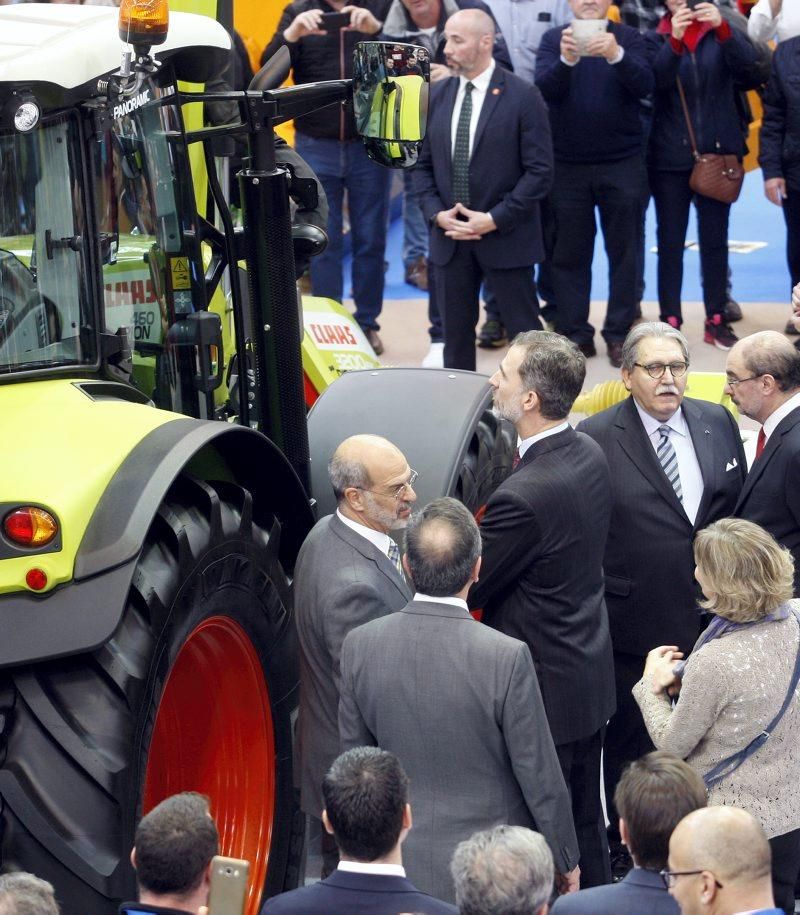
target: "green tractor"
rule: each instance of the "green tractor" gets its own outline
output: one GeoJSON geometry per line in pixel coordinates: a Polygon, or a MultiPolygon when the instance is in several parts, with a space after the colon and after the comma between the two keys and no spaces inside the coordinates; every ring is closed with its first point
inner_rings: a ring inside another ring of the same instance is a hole
{"type": "Polygon", "coordinates": [[[66,915],[110,915],[135,889],[129,854],[140,814],[175,791],[196,790],[209,795],[224,854],[251,861],[247,915],[256,915],[264,898],[297,884],[304,830],[292,787],[292,727],[297,698],[296,640],[288,585],[298,549],[316,517],[332,505],[324,470],[333,446],[353,431],[377,431],[399,442],[422,475],[421,499],[454,493],[476,510],[508,470],[514,435],[491,417],[486,379],[464,372],[379,369],[352,335],[353,321],[341,306],[316,300],[306,303],[305,333],[295,282],[295,250],[307,256],[324,243],[324,235],[291,223],[290,198],[314,196],[315,187],[275,161],[274,125],[318,107],[351,101],[372,157],[390,167],[414,164],[424,132],[428,63],[424,49],[371,42],[357,47],[354,79],[279,89],[288,68],[286,58],[269,62],[246,92],[204,92],[229,55],[230,36],[214,18],[173,11],[168,23],[151,0],[124,1],[118,30],[115,9],[75,5],[19,4],[0,9],[0,505],[0,867],[29,870],[53,883],[66,915]],[[239,180],[244,226],[234,226],[217,173],[214,152],[234,135],[249,145],[239,180]],[[230,124],[207,126],[201,103],[222,100],[239,112],[230,124]],[[321,396],[307,420],[306,404],[331,380],[352,367],[321,396]],[[121,36],[132,46],[120,62],[121,36]]]}

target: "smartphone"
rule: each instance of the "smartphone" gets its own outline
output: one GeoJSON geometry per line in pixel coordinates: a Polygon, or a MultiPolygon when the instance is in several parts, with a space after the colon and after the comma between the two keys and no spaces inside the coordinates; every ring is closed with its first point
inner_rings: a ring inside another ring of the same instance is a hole
{"type": "Polygon", "coordinates": [[[208,901],[209,915],[243,915],[246,900],[249,871],[249,861],[216,855],[212,858],[209,896],[208,901]]]}
{"type": "Polygon", "coordinates": [[[708,2],[708,0],[687,0],[687,7],[693,11],[700,3],[704,2],[708,2]]]}
{"type": "Polygon", "coordinates": [[[326,12],[322,13],[320,29],[327,32],[350,26],[351,16],[349,12],[326,12]]]}

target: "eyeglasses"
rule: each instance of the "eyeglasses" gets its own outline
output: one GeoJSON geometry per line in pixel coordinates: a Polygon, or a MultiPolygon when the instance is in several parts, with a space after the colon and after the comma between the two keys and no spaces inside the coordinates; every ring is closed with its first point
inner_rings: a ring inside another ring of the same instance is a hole
{"type": "Polygon", "coordinates": [[[762,377],[764,373],[760,373],[755,375],[740,379],[726,377],[726,385],[732,388],[742,383],[762,377]]]}
{"type": "Polygon", "coordinates": [[[667,364],[661,363],[652,363],[648,364],[634,363],[634,365],[643,368],[652,379],[657,380],[661,379],[668,368],[674,378],[682,377],[686,373],[688,366],[688,362],[672,362],[667,364]]]}
{"type": "Polygon", "coordinates": [[[407,491],[412,489],[415,483],[419,477],[419,473],[411,468],[409,479],[397,486],[388,493],[385,491],[369,489],[365,489],[361,487],[354,487],[364,491],[385,496],[390,495],[397,501],[401,500],[407,491]]]}
{"type": "MultiPolygon", "coordinates": [[[[680,876],[693,875],[698,875],[704,873],[708,869],[701,869],[685,871],[673,871],[666,869],[661,869],[659,874],[667,890],[672,889],[680,876]]],[[[722,889],[723,885],[715,878],[715,884],[717,888],[722,889]]]]}

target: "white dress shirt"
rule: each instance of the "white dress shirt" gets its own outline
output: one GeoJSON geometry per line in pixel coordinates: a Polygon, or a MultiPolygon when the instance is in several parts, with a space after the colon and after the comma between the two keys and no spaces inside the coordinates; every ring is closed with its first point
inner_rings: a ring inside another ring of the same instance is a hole
{"type": "Polygon", "coordinates": [[[800,392],[790,398],[770,415],[765,421],[763,425],[765,436],[765,443],[768,442],[771,435],[782,420],[794,410],[800,407],[800,392]]]}
{"type": "Polygon", "coordinates": [[[569,427],[569,423],[565,420],[563,423],[520,441],[518,445],[518,451],[521,459],[527,450],[536,442],[563,431],[569,427]]]}
{"type": "Polygon", "coordinates": [[[465,87],[467,82],[471,82],[474,87],[471,94],[472,102],[472,107],[469,132],[469,148],[471,157],[473,151],[475,135],[480,114],[495,66],[493,59],[487,69],[472,80],[468,80],[463,76],[459,76],[459,87],[454,106],[451,121],[451,153],[454,151],[458,121],[466,92],[465,87]]]}
{"type": "Polygon", "coordinates": [[[469,610],[466,601],[457,597],[435,597],[418,592],[413,596],[413,601],[420,601],[444,604],[452,605],[464,609],[467,613],[469,610]]]}
{"type": "Polygon", "coordinates": [[[669,439],[675,449],[683,497],[682,502],[684,510],[690,522],[694,525],[702,496],[704,484],[700,467],[686,421],[680,408],[669,419],[663,422],[653,417],[641,408],[634,398],[634,402],[648,437],[656,454],[662,435],[657,431],[662,424],[671,428],[669,439]]]}
{"type": "Polygon", "coordinates": [[[386,863],[340,860],[337,866],[337,870],[355,873],[375,875],[393,876],[405,878],[406,874],[405,868],[401,865],[386,863]]]}
{"type": "Polygon", "coordinates": [[[388,557],[389,548],[392,541],[390,537],[386,534],[363,525],[350,519],[340,512],[337,507],[336,516],[348,527],[371,543],[379,550],[388,557]]]}

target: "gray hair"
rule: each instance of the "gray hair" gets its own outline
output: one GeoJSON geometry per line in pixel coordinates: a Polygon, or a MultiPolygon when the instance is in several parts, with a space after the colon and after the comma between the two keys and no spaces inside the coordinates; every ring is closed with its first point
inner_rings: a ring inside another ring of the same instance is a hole
{"type": "Polygon", "coordinates": [[[535,915],[547,903],[553,889],[554,867],[552,855],[543,837],[538,833],[524,827],[502,825],[475,834],[457,846],[451,864],[451,872],[455,886],[456,901],[461,915],[535,915]]]}
{"type": "Polygon", "coordinates": [[[681,331],[664,322],[643,322],[633,327],[627,336],[623,344],[621,357],[622,361],[622,368],[631,373],[637,361],[639,344],[646,338],[675,339],[679,344],[687,365],[690,361],[688,342],[681,331]]]}
{"type": "Polygon", "coordinates": [[[421,511],[413,515],[406,529],[406,553],[411,579],[418,592],[437,597],[448,597],[458,593],[468,582],[474,565],[481,553],[481,538],[476,522],[466,507],[450,496],[432,501],[421,511]]]}
{"type": "Polygon", "coordinates": [[[780,391],[785,392],[800,387],[800,352],[783,335],[776,332],[765,331],[748,336],[741,342],[743,363],[751,374],[757,376],[770,375],[774,377],[780,391]]]}
{"type": "Polygon", "coordinates": [[[543,418],[550,420],[561,420],[567,417],[584,383],[586,372],[586,359],[574,343],[562,335],[546,331],[527,331],[517,335],[511,345],[523,347],[526,351],[519,368],[519,372],[524,390],[536,391],[540,402],[540,412],[543,418]]]}
{"type": "Polygon", "coordinates": [[[14,872],[0,876],[0,915],[59,915],[59,908],[56,900],[53,886],[46,881],[26,872],[14,872]]]}
{"type": "Polygon", "coordinates": [[[345,490],[352,487],[360,489],[368,489],[372,482],[366,468],[361,462],[334,454],[328,466],[328,470],[331,483],[337,502],[342,502],[345,497],[345,490]]]}

